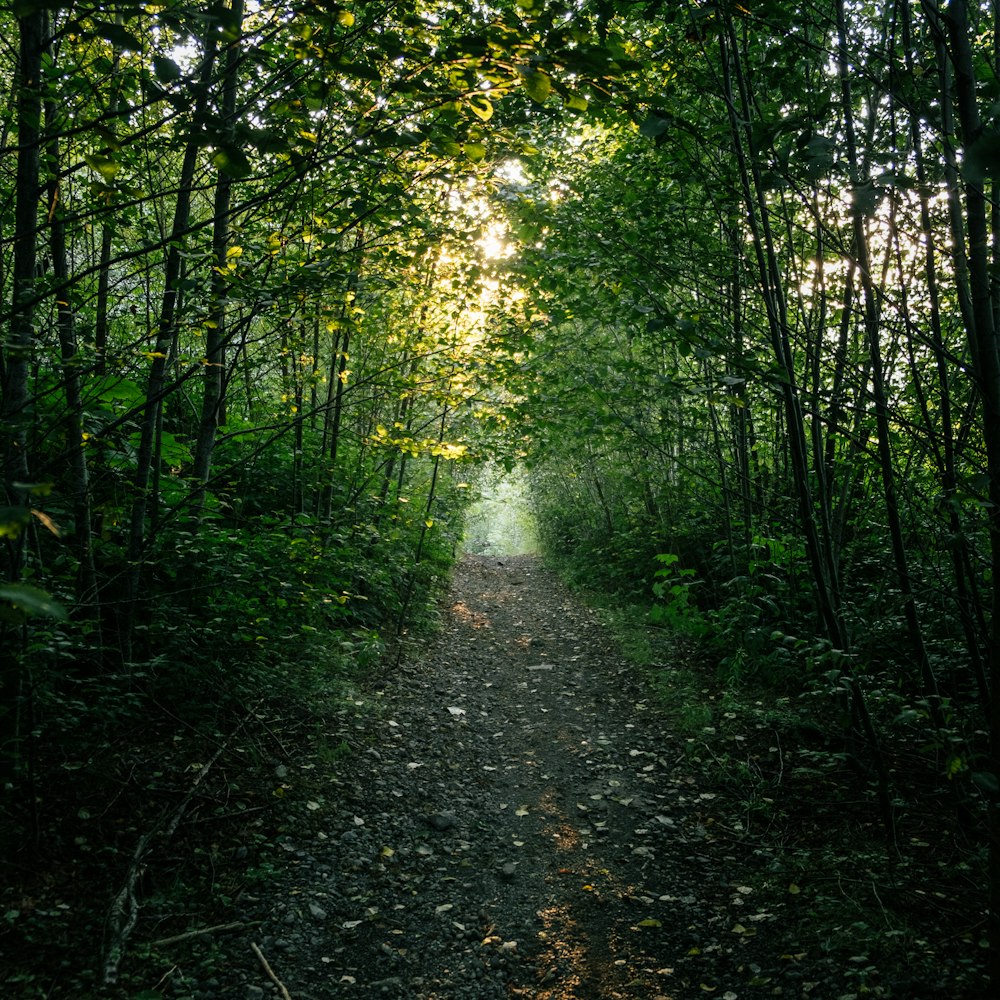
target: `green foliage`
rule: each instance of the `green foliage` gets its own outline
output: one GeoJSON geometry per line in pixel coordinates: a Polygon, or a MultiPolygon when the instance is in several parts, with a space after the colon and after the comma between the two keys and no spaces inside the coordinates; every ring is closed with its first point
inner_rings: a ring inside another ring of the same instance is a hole
{"type": "Polygon", "coordinates": [[[704,634],[708,627],[692,598],[693,589],[698,583],[695,570],[678,566],[680,557],[672,553],[660,553],[655,558],[661,567],[654,572],[655,581],[651,589],[660,602],[654,605],[650,612],[650,621],[696,637],[704,634]]]}
{"type": "Polygon", "coordinates": [[[15,622],[22,617],[48,617],[63,621],[66,617],[66,612],[63,606],[57,602],[45,590],[25,584],[9,584],[0,586],[0,601],[10,601],[10,608],[0,608],[0,616],[15,622]]]}
{"type": "MultiPolygon", "coordinates": [[[[527,469],[540,546],[576,582],[646,604],[656,629],[684,637],[732,692],[761,688],[837,735],[871,744],[859,771],[876,755],[864,714],[977,816],[997,777],[982,758],[996,555],[997,449],[985,445],[996,380],[978,369],[995,351],[967,304],[990,300],[988,259],[973,267],[939,249],[965,245],[977,182],[996,173],[995,94],[984,86],[953,108],[938,82],[991,74],[986,32],[970,28],[971,65],[954,72],[964,50],[940,45],[930,8],[852,6],[841,41],[834,9],[597,3],[573,11],[523,0],[491,7],[427,4],[234,15],[234,8],[84,9],[21,3],[3,23],[36,63],[5,123],[16,162],[0,181],[13,226],[0,251],[7,287],[1,409],[7,506],[0,510],[0,641],[11,654],[0,676],[0,742],[21,824],[42,844],[50,817],[32,819],[36,786],[71,797],[60,762],[97,758],[121,730],[140,729],[163,713],[205,733],[261,698],[289,704],[327,696],[356,671],[375,669],[386,642],[433,620],[433,599],[454,555],[468,498],[453,469],[484,458],[527,469]],[[983,123],[949,131],[978,99],[983,123]],[[853,67],[837,81],[829,53],[853,67]]],[[[719,722],[697,688],[663,670],[656,676],[690,696],[688,729],[719,722]]]]}

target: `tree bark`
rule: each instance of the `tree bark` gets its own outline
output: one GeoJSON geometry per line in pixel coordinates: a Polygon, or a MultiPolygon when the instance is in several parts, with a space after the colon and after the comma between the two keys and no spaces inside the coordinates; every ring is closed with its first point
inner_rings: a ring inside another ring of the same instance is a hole
{"type": "MultiPolygon", "coordinates": [[[[212,275],[212,309],[206,329],[206,336],[201,414],[194,455],[193,474],[201,488],[194,501],[200,512],[205,500],[205,487],[211,475],[212,457],[224,402],[228,307],[230,231],[230,222],[233,180],[231,172],[221,169],[217,178],[213,210],[214,217],[212,242],[215,265],[212,275]]],[[[231,141],[235,122],[242,35],[244,0],[231,0],[233,23],[239,25],[239,34],[229,44],[225,53],[220,113],[224,129],[231,141]]]]}
{"type": "Polygon", "coordinates": [[[754,113],[731,16],[727,14],[719,37],[723,85],[731,133],[756,258],[759,286],[766,311],[772,349],[782,374],[780,389],[787,426],[788,448],[799,513],[820,618],[839,661],[839,669],[849,694],[858,736],[864,740],[877,776],[880,811],[887,838],[894,839],[894,822],[887,767],[860,683],[848,664],[850,647],[835,580],[828,575],[829,559],[822,549],[808,475],[806,435],[789,334],[784,292],[770,225],[770,210],[766,198],[760,163],[752,128],[754,113]]]}
{"type": "MultiPolygon", "coordinates": [[[[133,480],[133,502],[130,514],[127,551],[126,611],[121,644],[123,657],[128,660],[132,658],[131,637],[140,593],[146,536],[146,518],[151,499],[151,483],[168,363],[175,339],[180,277],[183,263],[182,250],[189,221],[192,189],[200,146],[195,137],[186,143],[180,172],[170,240],[165,262],[163,291],[151,358],[133,480]]],[[[204,117],[208,104],[209,86],[215,64],[216,36],[213,30],[206,40],[191,122],[196,123],[204,117]]]]}
{"type": "Polygon", "coordinates": [[[84,616],[97,623],[96,604],[98,589],[93,550],[89,472],[83,429],[83,401],[81,389],[81,368],[77,339],[65,221],[65,211],[62,202],[58,107],[51,97],[45,98],[48,215],[53,274],[58,286],[66,290],[56,299],[56,322],[62,365],[62,378],[66,404],[65,419],[69,480],[74,516],[73,533],[78,565],[77,604],[84,616]]]}
{"type": "MultiPolygon", "coordinates": [[[[966,177],[964,186],[971,321],[966,327],[974,362],[974,374],[982,399],[982,425],[987,461],[989,506],[988,511],[991,581],[991,628],[989,661],[991,750],[990,755],[992,793],[987,800],[990,830],[988,935],[990,946],[990,969],[994,992],[1000,990],[1000,348],[994,318],[990,262],[989,205],[982,182],[966,177]]],[[[976,95],[977,83],[972,48],[967,0],[952,0],[941,17],[946,25],[955,80],[955,96],[964,145],[969,148],[983,132],[976,95]]]]}
{"type": "MultiPolygon", "coordinates": [[[[8,507],[18,507],[26,505],[28,478],[27,432],[29,397],[29,373],[34,351],[34,309],[39,198],[41,193],[40,158],[43,93],[41,70],[45,41],[44,37],[45,13],[40,7],[18,18],[19,44],[17,83],[17,133],[18,151],[15,179],[11,319],[4,359],[3,398],[0,414],[7,438],[4,454],[4,486],[8,507]]],[[[8,541],[8,577],[15,580],[19,574],[22,543],[8,541]]]]}

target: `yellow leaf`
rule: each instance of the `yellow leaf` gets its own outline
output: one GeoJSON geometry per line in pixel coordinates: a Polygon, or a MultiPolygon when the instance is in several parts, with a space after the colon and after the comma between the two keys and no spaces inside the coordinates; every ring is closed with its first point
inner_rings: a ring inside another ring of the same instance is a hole
{"type": "Polygon", "coordinates": [[[489,98],[481,94],[477,94],[472,96],[468,99],[470,108],[477,117],[484,121],[488,121],[493,116],[493,106],[489,98]]]}
{"type": "Polygon", "coordinates": [[[657,927],[657,928],[662,926],[662,922],[656,919],[650,918],[646,918],[639,922],[638,925],[640,927],[657,927]]]}
{"type": "Polygon", "coordinates": [[[50,516],[39,510],[31,509],[31,515],[41,522],[46,529],[56,537],[61,537],[61,531],[57,524],[52,520],[50,516]]]}
{"type": "Polygon", "coordinates": [[[390,858],[394,856],[395,852],[391,847],[385,846],[381,850],[380,855],[385,858],[390,858]]]}
{"type": "Polygon", "coordinates": [[[424,523],[426,527],[426,528],[431,529],[434,525],[434,521],[431,519],[426,519],[424,523]]]}
{"type": "Polygon", "coordinates": [[[788,887],[788,894],[799,894],[801,891],[800,887],[795,883],[791,883],[788,887]]]}
{"type": "Polygon", "coordinates": [[[589,884],[582,885],[582,890],[586,892],[593,892],[595,887],[589,884]]]}
{"type": "Polygon", "coordinates": [[[350,28],[354,26],[356,20],[352,12],[341,10],[336,15],[337,22],[343,27],[350,28]]]}

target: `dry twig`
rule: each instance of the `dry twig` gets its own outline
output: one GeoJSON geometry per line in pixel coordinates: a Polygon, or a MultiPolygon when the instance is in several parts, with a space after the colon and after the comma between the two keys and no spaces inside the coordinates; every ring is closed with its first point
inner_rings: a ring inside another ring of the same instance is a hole
{"type": "Polygon", "coordinates": [[[238,921],[202,928],[198,928],[179,934],[157,940],[151,943],[153,947],[161,947],[181,942],[193,938],[231,931],[259,925],[261,921],[246,922],[238,921]]]}
{"type": "Polygon", "coordinates": [[[274,972],[257,944],[251,942],[250,947],[258,959],[267,975],[271,979],[278,989],[283,1000],[293,1000],[287,989],[274,972]]]}

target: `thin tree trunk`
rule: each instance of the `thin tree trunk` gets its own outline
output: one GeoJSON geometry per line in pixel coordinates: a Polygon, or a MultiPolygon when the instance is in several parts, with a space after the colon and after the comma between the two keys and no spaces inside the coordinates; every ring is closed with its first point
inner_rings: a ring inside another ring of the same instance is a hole
{"type": "MultiPolygon", "coordinates": [[[[193,475],[202,487],[194,502],[201,510],[205,500],[205,486],[211,475],[212,459],[224,398],[228,309],[230,222],[233,181],[232,173],[222,169],[217,178],[213,210],[213,233],[212,240],[215,268],[212,273],[212,308],[210,320],[206,327],[205,369],[202,381],[203,389],[201,413],[193,463],[193,475]]],[[[233,23],[239,25],[239,35],[230,42],[225,54],[220,114],[223,127],[232,139],[235,117],[241,49],[244,0],[231,0],[233,23]]]]}
{"type": "Polygon", "coordinates": [[[829,559],[824,555],[816,522],[808,475],[806,438],[788,330],[784,293],[769,220],[770,216],[752,127],[753,111],[731,16],[726,15],[720,41],[722,79],[730,126],[757,263],[759,281],[776,361],[782,370],[782,396],[790,458],[799,511],[818,609],[827,635],[840,660],[842,677],[850,695],[852,714],[866,743],[878,778],[878,797],[886,837],[891,841],[895,834],[887,767],[862,689],[853,671],[847,666],[849,649],[848,634],[841,615],[836,581],[828,576],[829,559]]]}
{"type": "MultiPolygon", "coordinates": [[[[990,946],[990,970],[994,993],[1000,991],[1000,346],[994,321],[992,286],[990,275],[990,236],[988,226],[988,204],[981,182],[965,179],[965,211],[972,324],[966,327],[973,356],[976,381],[982,395],[982,422],[989,481],[988,521],[990,542],[991,596],[991,625],[989,671],[991,695],[989,718],[991,737],[990,761],[994,793],[987,799],[990,833],[988,934],[990,946]]],[[[967,0],[952,0],[942,16],[947,28],[955,77],[955,96],[964,145],[971,146],[982,133],[982,125],[977,102],[977,83],[970,38],[969,14],[967,0]]]]}
{"type": "MultiPolygon", "coordinates": [[[[95,360],[94,369],[96,374],[100,376],[106,374],[109,333],[109,307],[110,273],[114,226],[111,220],[101,223],[101,234],[97,292],[95,306],[95,360]]],[[[118,77],[122,54],[116,49],[113,54],[110,76],[110,94],[107,107],[107,128],[114,137],[116,132],[117,118],[120,100],[118,77]]],[[[115,23],[121,23],[121,13],[115,10],[115,23]]]]}
{"type": "MultiPolygon", "coordinates": [[[[920,120],[917,114],[912,114],[910,133],[919,199],[921,237],[924,254],[924,278],[927,287],[930,346],[935,362],[938,384],[936,400],[940,428],[939,471],[942,487],[942,505],[954,543],[949,548],[955,584],[955,601],[980,699],[984,707],[989,703],[988,684],[980,637],[974,617],[975,595],[971,593],[967,546],[956,502],[958,482],[949,370],[943,335],[937,258],[928,191],[928,180],[920,120]]],[[[909,2],[900,2],[898,6],[901,16],[901,27],[907,72],[914,73],[914,65],[909,2]]],[[[941,94],[942,105],[949,103],[949,95],[941,94]]],[[[902,313],[908,314],[904,297],[902,313]]],[[[996,259],[996,237],[993,254],[996,259]]],[[[905,297],[905,284],[901,291],[905,297]]]]}
{"type": "MultiPolygon", "coordinates": [[[[891,449],[888,403],[880,338],[881,329],[879,304],[871,273],[871,262],[861,198],[856,195],[852,200],[853,247],[863,294],[864,324],[870,361],[879,463],[887,521],[898,585],[902,597],[908,636],[920,673],[924,695],[928,702],[931,718],[936,728],[940,729],[944,723],[937,680],[928,656],[913,590],[899,509],[891,449]]],[[[838,43],[837,62],[841,91],[848,166],[853,190],[858,193],[867,182],[859,167],[853,107],[853,98],[847,44],[847,33],[843,0],[837,0],[836,8],[838,43]]]]}
{"type": "Polygon", "coordinates": [[[332,501],[344,405],[351,338],[352,321],[349,314],[361,268],[361,256],[363,245],[363,229],[359,227],[356,236],[354,249],[357,256],[354,268],[349,276],[342,314],[343,333],[335,347],[339,347],[331,360],[331,378],[332,402],[328,393],[328,405],[323,437],[322,462],[325,466],[323,488],[321,492],[318,512],[321,523],[329,525],[332,518],[332,501]]]}
{"type": "Polygon", "coordinates": [[[79,356],[72,301],[74,294],[70,287],[70,271],[66,237],[65,216],[60,183],[61,169],[58,111],[55,101],[49,97],[44,102],[48,138],[46,148],[48,185],[47,190],[49,228],[53,273],[57,286],[66,290],[57,298],[56,326],[59,339],[66,408],[65,415],[69,479],[74,517],[73,537],[78,561],[77,603],[86,617],[95,622],[99,619],[95,606],[98,590],[93,551],[89,474],[83,428],[83,402],[81,388],[79,356]]]}
{"type": "MultiPolygon", "coordinates": [[[[7,434],[4,456],[4,486],[8,507],[21,507],[27,502],[28,466],[26,423],[29,372],[34,350],[34,308],[39,197],[41,193],[40,172],[40,155],[43,87],[41,70],[45,41],[44,36],[45,14],[40,6],[18,18],[19,50],[17,80],[17,133],[18,151],[15,179],[11,319],[4,357],[5,364],[1,415],[7,434]]],[[[19,577],[22,542],[7,541],[9,562],[6,573],[11,580],[19,577]]]]}
{"type": "MultiPolygon", "coordinates": [[[[11,320],[3,357],[3,375],[0,419],[5,431],[3,478],[6,505],[17,512],[4,515],[5,539],[3,577],[15,583],[22,573],[28,524],[29,478],[27,420],[30,369],[34,352],[34,312],[40,172],[41,123],[43,92],[41,69],[46,40],[44,9],[36,7],[18,19],[19,59],[15,83],[18,155],[15,176],[11,320]]],[[[0,744],[6,749],[0,760],[5,782],[15,778],[22,782],[35,840],[39,836],[38,795],[35,786],[35,710],[31,655],[24,654],[30,640],[28,624],[6,627],[0,634],[0,646],[5,647],[0,655],[0,744]]]]}
{"type": "MultiPolygon", "coordinates": [[[[183,263],[182,248],[189,220],[192,189],[200,146],[195,137],[186,144],[180,172],[170,241],[165,263],[164,286],[146,389],[146,403],[143,412],[133,485],[133,502],[130,516],[127,551],[128,565],[125,623],[122,638],[122,655],[127,660],[131,659],[131,638],[137,604],[140,595],[146,533],[146,517],[150,502],[150,489],[168,364],[175,340],[180,278],[183,263]]],[[[204,116],[208,104],[209,86],[215,62],[216,40],[213,32],[205,42],[205,48],[191,122],[198,122],[204,116]]]]}

